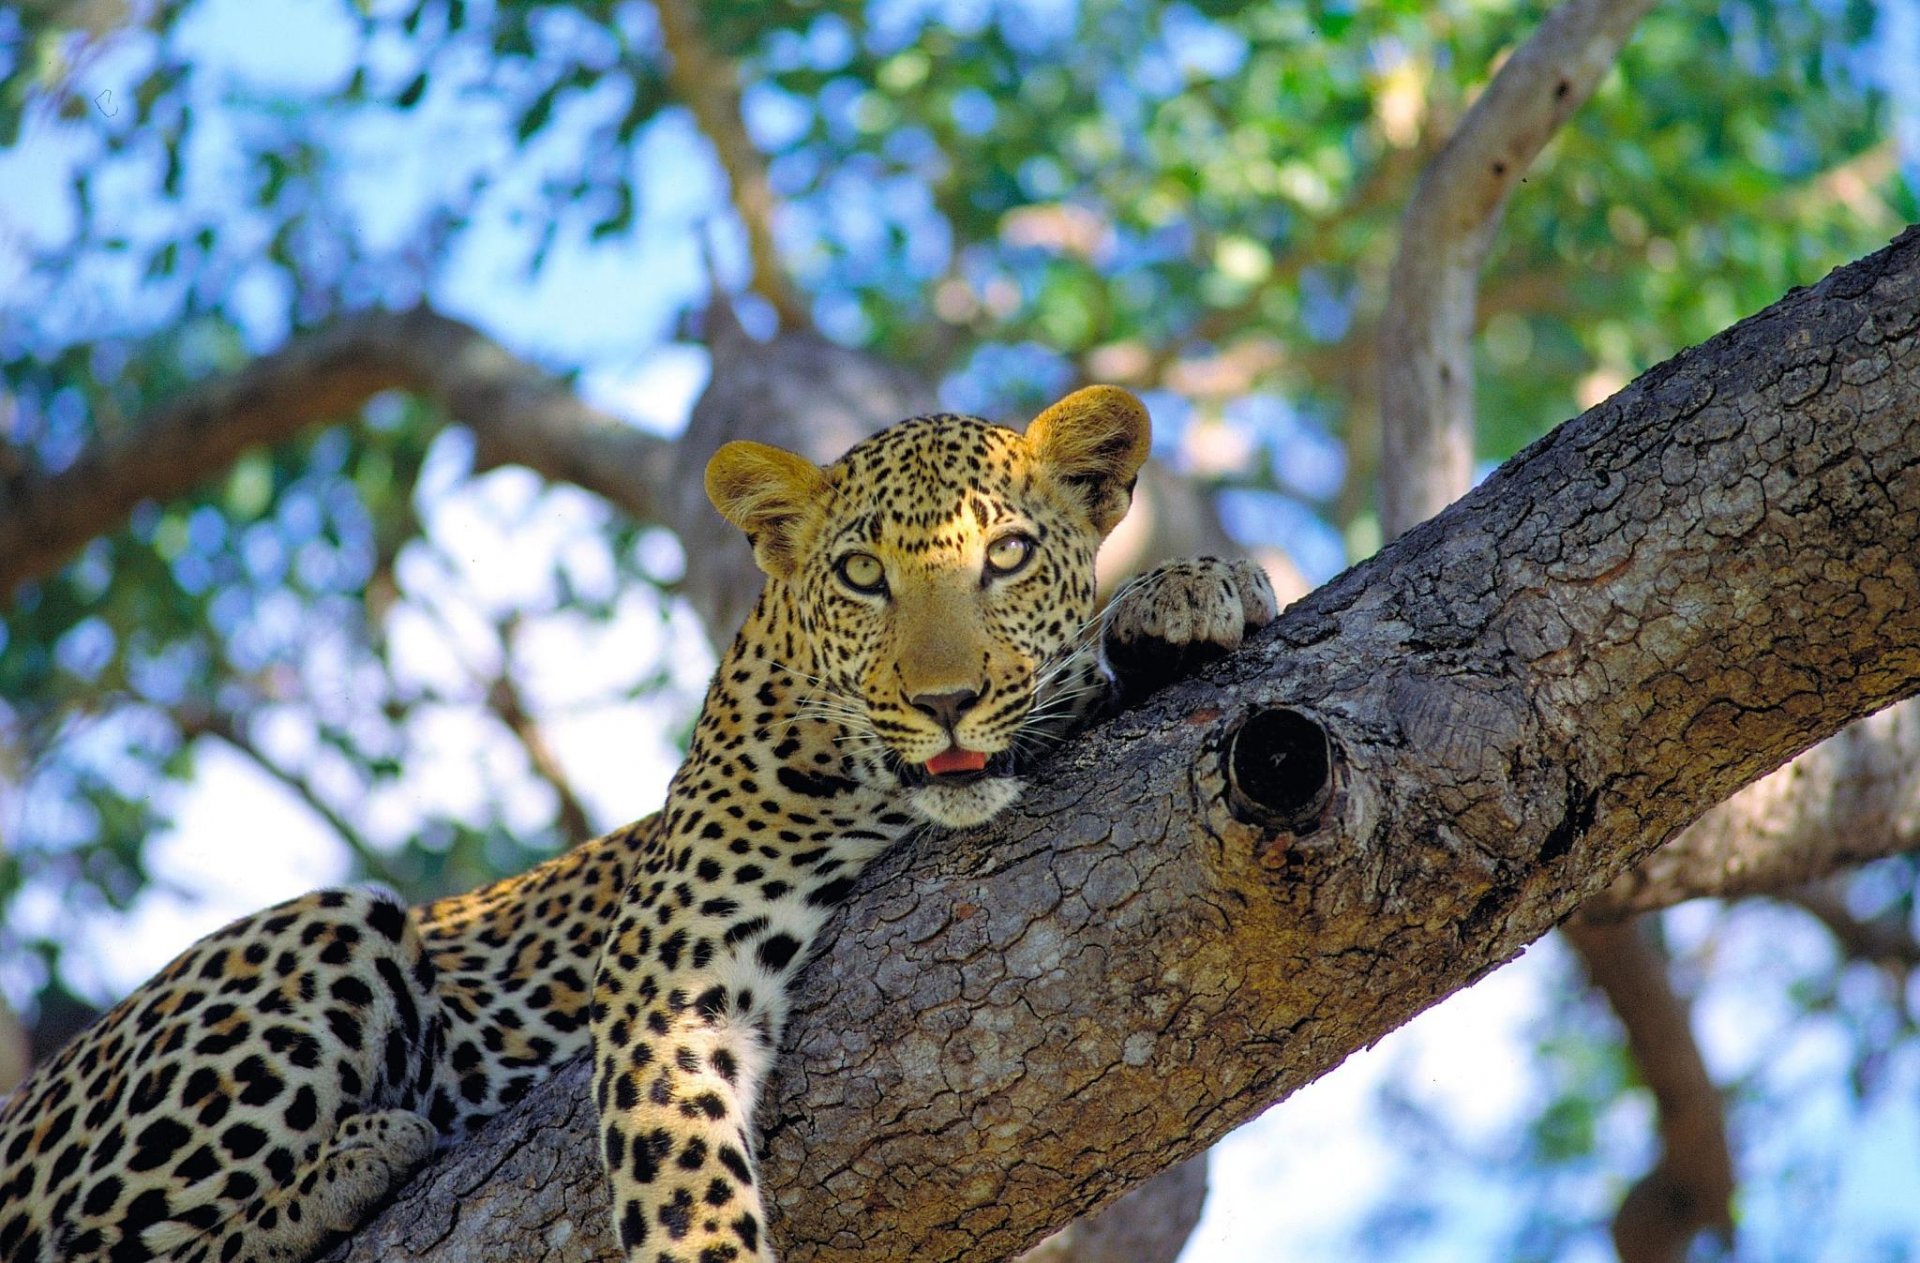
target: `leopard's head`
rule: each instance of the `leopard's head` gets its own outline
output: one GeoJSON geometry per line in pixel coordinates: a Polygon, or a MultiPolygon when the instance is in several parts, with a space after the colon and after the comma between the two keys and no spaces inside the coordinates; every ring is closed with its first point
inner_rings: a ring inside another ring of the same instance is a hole
{"type": "Polygon", "coordinates": [[[915,812],[936,823],[962,827],[988,819],[1015,800],[1021,738],[1076,700],[1061,693],[1086,676],[1068,667],[1086,662],[1095,605],[1094,553],[1125,512],[1151,437],[1146,410],[1131,394],[1113,387],[1089,387],[1048,408],[1021,434],[972,417],[939,413],[892,425],[823,469],[790,452],[751,442],[730,442],[709,463],[705,485],[716,507],[747,534],[769,586],[763,599],[780,607],[797,643],[767,649],[812,684],[812,712],[844,725],[873,766],[898,780],[915,812]]]}

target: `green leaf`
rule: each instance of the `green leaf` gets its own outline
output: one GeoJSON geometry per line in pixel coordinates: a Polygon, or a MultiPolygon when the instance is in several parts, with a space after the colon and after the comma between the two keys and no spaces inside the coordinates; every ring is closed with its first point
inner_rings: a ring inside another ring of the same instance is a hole
{"type": "Polygon", "coordinates": [[[423,70],[415,75],[396,97],[394,103],[397,107],[404,110],[413,108],[422,99],[428,84],[428,72],[423,70]]]}

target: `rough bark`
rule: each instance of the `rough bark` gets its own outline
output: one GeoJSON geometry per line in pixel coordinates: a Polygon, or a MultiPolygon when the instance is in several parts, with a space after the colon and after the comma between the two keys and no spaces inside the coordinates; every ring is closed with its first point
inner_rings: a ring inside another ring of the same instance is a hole
{"type": "MultiPolygon", "coordinates": [[[[1505,961],[1714,803],[1850,721],[1920,690],[1920,230],[1661,367],[1527,450],[1455,506],[1289,609],[1265,635],[1203,679],[1180,684],[1060,754],[1016,810],[984,831],[921,839],[874,865],[803,981],[766,1117],[773,1232],[795,1262],[843,1258],[988,1259],[1014,1254],[1045,1231],[1181,1160],[1427,1006],[1505,961]]],[[[511,1194],[485,1179],[580,1103],[577,1072],[426,1173],[342,1258],[452,1258],[523,1246],[529,1257],[596,1258],[599,1196],[590,1142],[563,1144],[511,1194]],[[538,1231],[470,1235],[466,1208],[494,1197],[543,1207],[538,1231]],[[563,1205],[541,1189],[579,1190],[563,1205]]]]}
{"type": "Polygon", "coordinates": [[[1380,488],[1381,517],[1387,538],[1437,512],[1470,483],[1474,456],[1474,393],[1471,349],[1480,272],[1498,229],[1505,201],[1533,160],[1613,65],[1640,16],[1653,7],[1654,0],[1568,0],[1553,10],[1501,69],[1419,180],[1403,220],[1381,328],[1382,469],[1435,469],[1437,476],[1414,483],[1383,476],[1380,488]]]}
{"type": "Polygon", "coordinates": [[[1859,722],[1713,809],[1582,910],[1594,920],[1614,919],[1695,898],[1781,893],[1869,860],[1920,849],[1920,702],[1908,701],[1859,722]]]}

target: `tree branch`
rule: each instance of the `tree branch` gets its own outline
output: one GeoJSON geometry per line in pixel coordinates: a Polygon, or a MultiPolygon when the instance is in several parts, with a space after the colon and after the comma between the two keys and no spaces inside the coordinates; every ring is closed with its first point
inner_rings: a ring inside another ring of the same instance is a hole
{"type": "Polygon", "coordinates": [[[534,775],[555,794],[559,828],[570,845],[595,836],[587,810],[540,725],[530,711],[512,672],[512,643],[518,624],[517,616],[496,624],[495,631],[501,643],[500,668],[486,690],[487,706],[520,744],[534,775]]]}
{"type": "Polygon", "coordinates": [[[513,461],[598,493],[641,521],[657,520],[671,446],[581,402],[564,383],[514,355],[467,324],[421,308],[403,313],[368,311],[345,318],[143,417],[121,434],[96,439],[70,466],[56,473],[29,473],[0,486],[0,605],[10,603],[19,584],[57,569],[90,539],[118,528],[137,504],[184,494],[252,447],[285,441],[312,426],[349,419],[376,394],[399,389],[433,400],[476,435],[476,461],[482,469],[513,461]]]}
{"type": "MultiPolygon", "coordinates": [[[[1474,457],[1472,335],[1479,275],[1496,234],[1506,199],[1533,159],[1611,68],[1635,25],[1655,0],[1564,0],[1505,63],[1417,184],[1402,224],[1381,325],[1383,447],[1382,468],[1433,468],[1443,472],[1431,485],[1468,486],[1474,457]]],[[[1383,532],[1389,538],[1445,506],[1383,476],[1380,501],[1383,532]]]]}
{"type": "MultiPolygon", "coordinates": [[[[1920,689],[1920,229],[1673,361],[1531,447],[1442,515],[1293,606],[1241,653],[1061,752],[1015,809],[989,828],[901,847],[871,868],[840,917],[830,951],[803,974],[766,1114],[771,1233],[794,1262],[850,1258],[998,1259],[1204,1146],[1417,1012],[1507,960],[1705,808],[1851,720],[1920,689]]],[[[338,1258],[469,1258],[478,1247],[581,1260],[603,1246],[604,1198],[579,1066],[433,1167],[338,1258]]]]}
{"type": "MultiPolygon", "coordinates": [[[[1422,177],[1404,218],[1380,329],[1380,515],[1383,534],[1390,539],[1450,504],[1470,486],[1476,433],[1473,362],[1479,278],[1513,186],[1613,64],[1651,0],[1565,0],[1508,60],[1422,177]]],[[[1732,1167],[1718,1095],[1706,1073],[1682,1004],[1673,992],[1663,957],[1633,927],[1567,925],[1568,940],[1624,1025],[1631,1054],[1655,1093],[1663,1148],[1661,1162],[1631,1189],[1616,1213],[1613,1236],[1622,1263],[1679,1263],[1701,1228],[1719,1229],[1731,1240],[1732,1167]]]]}
{"type": "Polygon", "coordinates": [[[371,845],[363,833],[319,793],[312,782],[270,757],[251,736],[243,719],[226,710],[191,704],[174,711],[183,738],[190,740],[205,736],[215,738],[252,762],[264,775],[294,795],[331,830],[360,866],[367,879],[397,884],[386,855],[371,845]]]}
{"type": "Polygon", "coordinates": [[[1593,920],[1616,919],[1698,897],[1730,898],[1753,894],[1779,894],[1869,860],[1920,849],[1920,702],[1908,701],[1865,719],[1713,809],[1634,871],[1621,877],[1582,912],[1593,920]]]}
{"type": "Polygon", "coordinates": [[[1632,1186],[1621,1202],[1613,1222],[1613,1238],[1621,1263],[1684,1263],[1693,1240],[1703,1231],[1713,1231],[1730,1250],[1735,1236],[1730,1205],[1735,1186],[1722,1100],[1706,1069],[1691,1028],[1686,1005],[1670,986],[1667,957],[1650,938],[1645,922],[1598,924],[1576,917],[1561,927],[1564,935],[1579,952],[1594,986],[1603,993],[1622,1025],[1631,1055],[1655,1098],[1662,1152],[1655,1166],[1632,1186]]]}
{"type": "Polygon", "coordinates": [[[1821,922],[1846,957],[1888,968],[1903,975],[1920,966],[1920,945],[1903,917],[1893,916],[1865,920],[1855,915],[1847,906],[1841,891],[1833,883],[1819,882],[1782,894],[1784,901],[1796,905],[1821,922]]]}
{"type": "Polygon", "coordinates": [[[707,137],[729,179],[734,206],[741,219],[747,238],[752,271],[751,288],[774,307],[784,328],[799,330],[812,327],[806,305],[789,281],[779,255],[773,222],[777,203],[769,181],[764,158],[752,142],[743,123],[738,70],[733,62],[712,50],[700,28],[700,13],[688,0],[655,0],[664,44],[670,57],[669,82],[675,94],[687,104],[699,129],[707,137]]]}

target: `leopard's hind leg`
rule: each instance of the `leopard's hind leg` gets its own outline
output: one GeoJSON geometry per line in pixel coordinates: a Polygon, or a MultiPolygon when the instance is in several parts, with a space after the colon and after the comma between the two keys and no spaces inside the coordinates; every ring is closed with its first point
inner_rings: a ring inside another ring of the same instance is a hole
{"type": "MultiPolygon", "coordinates": [[[[351,1232],[434,1150],[438,1135],[425,1118],[408,1110],[392,1109],[348,1116],[310,1160],[300,1166],[288,1181],[247,1206],[241,1221],[225,1225],[210,1237],[196,1233],[196,1239],[162,1256],[170,1263],[299,1263],[312,1257],[336,1235],[351,1232]]],[[[150,1235],[147,1245],[165,1251],[169,1244],[150,1235]]]]}
{"type": "Polygon", "coordinates": [[[436,1128],[425,1118],[443,1052],[446,1022],[433,966],[405,906],[389,893],[371,890],[325,890],[271,908],[204,938],[108,1018],[75,1050],[84,1096],[101,1106],[82,1117],[69,1169],[79,1176],[41,1194],[53,1258],[78,1263],[305,1263],[336,1233],[352,1230],[437,1143],[436,1128]]]}

